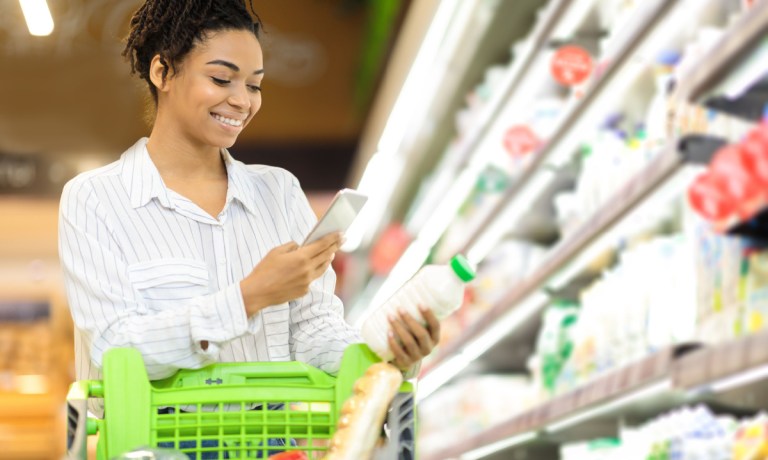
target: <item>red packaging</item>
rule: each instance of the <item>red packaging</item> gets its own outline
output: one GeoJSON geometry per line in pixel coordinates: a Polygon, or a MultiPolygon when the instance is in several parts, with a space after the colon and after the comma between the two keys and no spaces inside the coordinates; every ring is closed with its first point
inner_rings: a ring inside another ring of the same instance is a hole
{"type": "Polygon", "coordinates": [[[753,216],[764,204],[764,190],[745,165],[741,149],[738,145],[727,145],[719,150],[715,155],[710,166],[710,175],[719,176],[722,180],[716,181],[721,189],[735,205],[735,210],[740,219],[747,219],[753,216]]]}
{"type": "Polygon", "coordinates": [[[276,454],[269,457],[268,460],[308,460],[308,457],[306,453],[302,451],[288,451],[276,454]]]}
{"type": "Polygon", "coordinates": [[[742,161],[749,172],[758,183],[763,187],[768,187],[768,127],[762,126],[751,131],[741,143],[740,146],[742,161]]]}
{"type": "Polygon", "coordinates": [[[707,171],[695,179],[688,189],[688,198],[690,203],[694,210],[706,219],[716,224],[715,226],[719,228],[726,228],[730,222],[734,220],[736,205],[730,197],[725,192],[725,181],[722,177],[707,171]]]}

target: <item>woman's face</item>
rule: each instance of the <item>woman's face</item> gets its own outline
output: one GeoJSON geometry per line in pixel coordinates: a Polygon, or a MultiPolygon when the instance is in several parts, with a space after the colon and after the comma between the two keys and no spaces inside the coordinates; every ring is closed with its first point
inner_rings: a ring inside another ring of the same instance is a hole
{"type": "Polygon", "coordinates": [[[260,87],[263,76],[263,54],[257,38],[250,31],[226,30],[212,33],[202,42],[198,42],[180,64],[178,73],[166,81],[166,91],[160,91],[158,116],[168,116],[170,121],[181,134],[199,144],[218,147],[232,147],[240,133],[261,107],[261,92],[260,87]]]}

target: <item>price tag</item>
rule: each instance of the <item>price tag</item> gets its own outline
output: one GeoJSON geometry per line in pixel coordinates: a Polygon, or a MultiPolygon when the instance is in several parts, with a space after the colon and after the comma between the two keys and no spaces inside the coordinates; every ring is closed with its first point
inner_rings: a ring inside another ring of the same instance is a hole
{"type": "Polygon", "coordinates": [[[538,137],[528,126],[522,125],[513,125],[504,133],[503,144],[509,154],[514,157],[520,157],[535,151],[542,143],[538,137]]]}
{"type": "Polygon", "coordinates": [[[551,62],[551,72],[556,81],[565,86],[572,86],[583,82],[588,78],[592,71],[593,67],[592,59],[588,52],[579,47],[571,45],[560,47],[555,53],[551,62]]]}

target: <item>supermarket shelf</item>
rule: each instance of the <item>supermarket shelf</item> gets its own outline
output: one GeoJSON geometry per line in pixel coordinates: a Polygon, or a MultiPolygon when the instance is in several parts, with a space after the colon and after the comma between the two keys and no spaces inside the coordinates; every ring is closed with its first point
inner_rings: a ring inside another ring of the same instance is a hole
{"type": "MultiPolygon", "coordinates": [[[[553,152],[573,130],[575,125],[598,97],[602,94],[621,68],[629,61],[630,57],[672,5],[673,2],[662,1],[646,2],[638,13],[637,23],[627,30],[624,36],[616,39],[616,50],[611,61],[600,78],[593,83],[584,97],[564,115],[553,137],[534,158],[530,165],[522,173],[520,178],[503,196],[499,205],[480,220],[482,224],[476,227],[478,229],[462,244],[457,252],[467,254],[471,261],[483,259],[474,257],[475,251],[470,251],[477,241],[485,228],[500,222],[508,221],[504,212],[507,203],[526,209],[541,196],[541,192],[548,189],[552,182],[557,179],[557,174],[553,174],[546,162],[553,152]],[[531,199],[522,199],[523,196],[531,196],[531,199]]],[[[477,164],[470,161],[469,165],[455,181],[453,186],[444,196],[444,200],[436,206],[442,212],[433,212],[437,217],[427,232],[422,231],[397,263],[370,303],[376,304],[379,300],[386,299],[416,272],[427,255],[449,224],[460,204],[470,191],[474,182],[466,177],[473,169],[478,170],[477,164]],[[442,211],[451,206],[456,207],[449,213],[442,211]]],[[[483,130],[490,128],[487,123],[483,130]]]]}
{"type": "Polygon", "coordinates": [[[745,88],[750,86],[763,76],[764,61],[758,62],[754,59],[743,59],[749,54],[766,47],[765,36],[768,31],[768,0],[759,0],[748,12],[743,14],[728,30],[725,34],[700,63],[689,70],[681,79],[677,92],[678,97],[692,101],[697,101],[712,96],[718,96],[725,93],[738,92],[738,87],[745,88]],[[750,64],[754,63],[761,64],[763,69],[750,64]],[[738,81],[734,81],[733,76],[738,76],[738,81]]]}
{"type": "MultiPolygon", "coordinates": [[[[626,64],[632,54],[641,44],[644,38],[653,30],[654,26],[671,6],[672,2],[657,2],[654,8],[650,8],[646,10],[641,22],[632,35],[627,37],[622,41],[624,45],[616,54],[615,58],[605,70],[601,78],[595,81],[587,91],[582,100],[571,108],[563,117],[553,135],[522,174],[517,182],[506,191],[498,206],[487,214],[483,223],[477,227],[478,231],[471,235],[462,246],[459,252],[467,254],[481,238],[485,229],[491,227],[499,215],[503,215],[510,204],[514,206],[516,201],[520,201],[522,196],[529,195],[529,190],[537,188],[540,184],[536,184],[535,177],[540,176],[554,154],[573,130],[579,121],[608,86],[621,68],[626,64]]],[[[523,209],[529,203],[518,203],[523,209]]]]}
{"type": "Polygon", "coordinates": [[[506,447],[510,448],[539,439],[555,442],[577,439],[585,439],[606,434],[604,430],[615,430],[615,424],[598,423],[623,411],[633,411],[645,416],[679,405],[681,398],[668,395],[671,385],[669,377],[675,357],[686,349],[668,348],[637,362],[611,372],[581,387],[553,399],[461,442],[432,455],[426,460],[456,458],[468,452],[488,446],[506,439],[517,439],[520,443],[506,447]],[[655,404],[648,404],[655,397],[655,404]],[[534,436],[523,436],[531,432],[534,436]]]}
{"type": "Polygon", "coordinates": [[[572,0],[551,0],[546,9],[546,14],[533,30],[522,55],[513,57],[512,65],[508,66],[497,88],[475,121],[460,139],[455,151],[451,155],[452,161],[433,173],[435,177],[445,178],[447,180],[437,180],[414,213],[415,216],[422,216],[411,230],[415,232],[423,227],[428,215],[434,215],[438,203],[454,193],[463,197],[456,200],[460,203],[470,192],[482,169],[479,164],[469,168],[482,141],[493,124],[493,120],[499,117],[506,103],[528,76],[537,56],[549,45],[548,40],[554,29],[568,10],[572,0]],[[462,182],[456,180],[460,173],[471,168],[473,178],[462,182]]]}
{"type": "Polygon", "coordinates": [[[425,460],[455,458],[485,458],[472,452],[492,453],[488,446],[499,446],[498,451],[543,443],[552,444],[616,435],[619,419],[626,423],[638,423],[685,404],[706,403],[716,408],[753,413],[756,407],[765,407],[768,397],[768,330],[718,345],[702,347],[693,344],[670,347],[626,366],[607,373],[587,384],[513,417],[506,421],[428,456],[425,460]]]}
{"type": "Polygon", "coordinates": [[[525,55],[515,61],[505,74],[501,88],[493,97],[485,109],[483,114],[472,127],[460,146],[459,161],[457,165],[457,171],[466,166],[472,157],[481,140],[503,108],[504,104],[514,93],[529,72],[537,55],[543,51],[548,45],[548,38],[555,27],[570,5],[573,0],[554,0],[555,4],[550,10],[538,29],[533,31],[531,41],[525,55]]]}
{"type": "MultiPolygon", "coordinates": [[[[629,183],[600,211],[577,231],[554,248],[551,257],[527,280],[514,288],[484,316],[462,334],[458,339],[441,350],[425,369],[424,376],[460,352],[488,330],[498,319],[534,293],[542,289],[545,283],[559,271],[568,271],[567,264],[573,260],[623,216],[627,214],[647,195],[652,192],[677,170],[683,160],[699,164],[708,160],[718,145],[718,140],[692,136],[682,140],[683,158],[670,148],[629,183]]],[[[550,142],[531,165],[518,183],[507,192],[497,208],[490,212],[479,229],[489,228],[502,216],[509,203],[513,203],[523,195],[530,195],[529,189],[538,187],[531,178],[541,171],[548,158],[602,89],[621,66],[623,61],[618,58],[581,102],[566,116],[550,142]]],[[[722,73],[716,72],[717,66],[708,67],[709,59],[697,67],[702,73],[709,72],[714,78],[692,82],[682,94],[697,94],[721,77],[722,73]]],[[[638,30],[636,37],[620,55],[625,59],[666,9],[663,4],[649,16],[647,26],[638,30]]],[[[748,14],[741,18],[748,35],[758,28],[753,22],[753,16],[763,18],[762,24],[768,24],[768,0],[756,6],[758,14],[748,14]]],[[[467,253],[481,236],[482,229],[470,237],[460,252],[467,253]]],[[[726,42],[737,42],[746,47],[749,43],[739,34],[732,31],[738,30],[738,25],[727,35],[735,37],[726,42]]],[[[538,315],[540,310],[529,311],[531,317],[538,315]]],[[[532,321],[528,319],[522,323],[532,325],[532,321]]],[[[527,207],[525,203],[518,203],[523,208],[527,207]]],[[[521,332],[509,330],[508,334],[521,332]]]]}
{"type": "MultiPolygon", "coordinates": [[[[594,216],[583,223],[579,229],[552,249],[551,254],[535,272],[525,281],[514,288],[486,314],[470,327],[456,340],[441,350],[424,370],[423,376],[425,376],[482,336],[493,326],[498,323],[500,317],[519,307],[521,303],[546,287],[549,281],[564,267],[581,253],[589,249],[592,243],[626,215],[642,200],[664,183],[681,165],[681,158],[671,145],[666,151],[615,194],[613,198],[594,216]]],[[[527,330],[536,327],[536,320],[547,303],[541,302],[537,308],[527,309],[525,317],[518,321],[519,329],[506,331],[509,334],[530,334],[527,330]]]]}
{"type": "Polygon", "coordinates": [[[768,332],[762,332],[716,346],[703,348],[681,358],[676,364],[672,377],[676,387],[686,390],[690,398],[736,409],[750,410],[755,407],[765,407],[768,402],[768,387],[765,382],[768,377],[768,332]]]}
{"type": "MultiPolygon", "coordinates": [[[[406,222],[409,232],[419,235],[409,248],[432,247],[443,233],[463,202],[470,193],[485,165],[473,160],[480,144],[495,119],[503,109],[507,100],[528,77],[529,72],[536,58],[549,44],[548,39],[573,0],[551,0],[546,7],[546,13],[533,32],[526,48],[521,56],[516,56],[511,65],[506,69],[498,88],[491,97],[474,124],[470,126],[454,153],[455,159],[434,173],[435,182],[415,211],[412,219],[419,223],[406,222]],[[428,232],[424,232],[425,227],[430,227],[428,232]]],[[[389,297],[401,284],[415,273],[424,259],[413,262],[402,256],[389,276],[370,293],[371,298],[366,298],[364,306],[389,297]]],[[[411,151],[431,149],[423,143],[411,151]]],[[[429,136],[421,136],[430,140],[436,138],[435,132],[431,130],[429,136]]],[[[355,317],[365,316],[356,308],[354,312],[355,317]]],[[[412,252],[407,250],[404,255],[412,252]]],[[[414,171],[407,171],[409,175],[414,171]]]]}

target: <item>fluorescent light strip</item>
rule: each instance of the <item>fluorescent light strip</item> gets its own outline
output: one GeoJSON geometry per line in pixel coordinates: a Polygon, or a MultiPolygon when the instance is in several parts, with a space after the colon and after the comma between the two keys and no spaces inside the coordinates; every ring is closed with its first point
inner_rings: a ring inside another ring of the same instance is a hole
{"type": "MultiPolygon", "coordinates": [[[[434,211],[414,242],[409,246],[400,258],[379,290],[373,298],[369,308],[374,308],[384,302],[391,296],[420,269],[432,248],[442,235],[455,217],[458,210],[474,187],[479,172],[473,167],[463,171],[455,181],[445,197],[434,211]]],[[[365,317],[365,312],[360,316],[365,317]]]]}
{"type": "Polygon", "coordinates": [[[464,170],[454,181],[452,186],[446,193],[441,201],[425,223],[418,235],[418,239],[431,248],[440,238],[451,223],[456,217],[458,211],[464,203],[474,188],[480,173],[479,167],[471,167],[464,170]]]}
{"type": "Polygon", "coordinates": [[[354,251],[362,245],[367,245],[377,229],[377,223],[382,221],[387,209],[392,193],[405,163],[399,150],[407,129],[429,106],[439,85],[432,85],[435,74],[435,64],[441,51],[441,44],[449,29],[452,19],[460,8],[458,0],[446,0],[441,2],[432,20],[389,116],[378,143],[377,151],[368,163],[357,188],[360,192],[369,196],[369,201],[364,210],[347,233],[347,242],[343,248],[346,252],[354,251]]]}
{"type": "Polygon", "coordinates": [[[535,292],[528,297],[507,313],[490,328],[474,340],[468,343],[459,353],[438,365],[421,380],[417,394],[417,400],[422,400],[431,394],[458,374],[473,361],[509,334],[513,332],[540,310],[549,300],[548,296],[542,292],[535,292]]]}
{"type": "Polygon", "coordinates": [[[768,378],[768,365],[763,365],[716,381],[709,386],[712,392],[716,393],[720,393],[724,392],[753,383],[759,380],[768,378]]]}
{"type": "Polygon", "coordinates": [[[367,312],[378,307],[388,299],[406,282],[417,272],[427,258],[432,247],[424,244],[420,240],[416,240],[409,246],[400,258],[388,277],[373,297],[367,311],[361,314],[361,318],[367,317],[367,312]]]}
{"type": "Polygon", "coordinates": [[[530,319],[536,314],[549,302],[549,298],[544,292],[536,291],[530,295],[500,318],[487,330],[474,340],[468,343],[463,349],[463,353],[469,361],[476,359],[508,335],[515,332],[526,321],[530,319]]]}
{"type": "Polygon", "coordinates": [[[610,402],[582,412],[558,422],[553,423],[546,427],[546,431],[550,433],[560,431],[586,420],[592,419],[637,402],[643,402],[666,392],[672,388],[672,382],[669,378],[665,380],[655,383],[610,402]]]}
{"type": "Polygon", "coordinates": [[[579,1],[572,1],[566,13],[553,32],[552,38],[559,39],[572,39],[577,30],[585,21],[588,15],[595,8],[595,0],[583,0],[579,1]]]}
{"type": "Polygon", "coordinates": [[[765,62],[768,57],[768,40],[763,39],[756,50],[750,54],[747,60],[736,67],[715,90],[709,92],[716,95],[721,92],[729,99],[734,99],[741,96],[757,81],[766,74],[765,62]]]}
{"type": "Polygon", "coordinates": [[[407,128],[413,121],[429,104],[425,103],[425,99],[430,99],[439,86],[432,83],[435,79],[434,72],[434,65],[452,18],[459,7],[459,0],[442,0],[437,10],[406,79],[400,94],[397,99],[383,131],[378,145],[379,151],[397,153],[407,128]]]}
{"type": "Polygon", "coordinates": [[[467,251],[466,256],[472,264],[479,264],[495,246],[517,223],[524,213],[530,209],[534,202],[545,189],[550,186],[555,177],[554,171],[542,170],[537,173],[511,201],[472,244],[467,251]]]}
{"type": "Polygon", "coordinates": [[[416,399],[417,403],[423,400],[458,374],[470,364],[470,360],[465,357],[462,353],[458,353],[447,360],[428,374],[418,382],[416,393],[416,399]]]}
{"type": "Polygon", "coordinates": [[[480,459],[497,452],[506,449],[534,440],[537,436],[536,432],[528,432],[519,434],[465,453],[460,456],[460,460],[475,460],[480,459]]]}
{"type": "Polygon", "coordinates": [[[46,0],[20,0],[20,5],[30,34],[34,36],[46,36],[51,34],[54,29],[54,23],[48,6],[46,0]]]}
{"type": "Polygon", "coordinates": [[[405,227],[409,234],[413,235],[418,234],[420,230],[424,227],[425,222],[429,219],[433,211],[445,195],[446,191],[450,189],[451,185],[456,180],[456,172],[451,168],[442,168],[431,178],[424,179],[429,182],[428,189],[422,198],[417,197],[418,202],[415,209],[411,215],[406,217],[405,227]]]}

